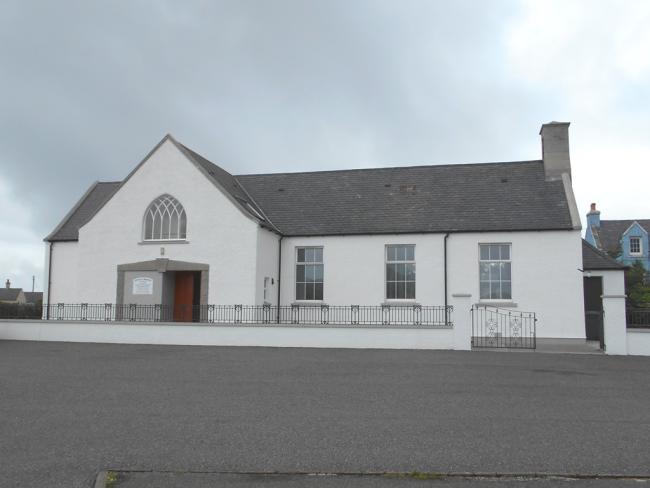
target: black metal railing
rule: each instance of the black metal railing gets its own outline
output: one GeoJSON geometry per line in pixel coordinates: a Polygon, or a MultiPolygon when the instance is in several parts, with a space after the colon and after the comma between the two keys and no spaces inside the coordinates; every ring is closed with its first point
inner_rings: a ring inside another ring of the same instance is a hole
{"type": "Polygon", "coordinates": [[[474,305],[472,309],[472,348],[503,348],[536,349],[536,315],[532,312],[523,312],[482,305],[474,305]]]}
{"type": "Polygon", "coordinates": [[[629,308],[626,310],[627,326],[629,328],[650,328],[650,308],[629,308]]]}
{"type": "MultiPolygon", "coordinates": [[[[262,305],[175,305],[99,304],[79,304],[57,303],[43,306],[42,317],[49,320],[123,322],[198,322],[210,324],[220,324],[271,325],[275,324],[290,325],[338,325],[361,326],[372,325],[399,326],[452,327],[452,307],[413,305],[380,305],[376,306],[356,305],[339,306],[329,305],[288,305],[284,306],[262,305]]],[[[4,316],[0,314],[0,318],[20,318],[9,316],[4,316]]]]}

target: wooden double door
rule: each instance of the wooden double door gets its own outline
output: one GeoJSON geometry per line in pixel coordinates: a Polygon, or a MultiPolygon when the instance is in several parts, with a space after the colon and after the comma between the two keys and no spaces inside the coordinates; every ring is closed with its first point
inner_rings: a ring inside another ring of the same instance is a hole
{"type": "Polygon", "coordinates": [[[196,321],[200,315],[199,307],[200,301],[200,272],[188,271],[175,271],[174,290],[174,296],[173,319],[176,322],[185,322],[196,321]]]}

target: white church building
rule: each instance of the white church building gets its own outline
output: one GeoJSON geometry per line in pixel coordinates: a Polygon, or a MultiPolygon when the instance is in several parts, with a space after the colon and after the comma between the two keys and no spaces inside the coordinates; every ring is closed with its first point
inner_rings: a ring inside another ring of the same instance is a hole
{"type": "MultiPolygon", "coordinates": [[[[567,123],[552,122],[541,126],[542,159],[516,162],[440,165],[267,174],[234,175],[166,135],[122,181],[94,183],[47,238],[45,304],[126,304],[178,306],[222,305],[377,306],[445,306],[453,293],[471,297],[470,303],[536,313],[538,337],[585,338],[581,227],[572,187],[567,123]]],[[[176,315],[173,320],[192,320],[191,316],[176,315]]]]}

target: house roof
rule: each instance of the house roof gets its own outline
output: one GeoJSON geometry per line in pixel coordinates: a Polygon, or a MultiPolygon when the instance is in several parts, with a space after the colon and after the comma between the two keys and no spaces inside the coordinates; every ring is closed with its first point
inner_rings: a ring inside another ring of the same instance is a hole
{"type": "MultiPolygon", "coordinates": [[[[219,187],[243,209],[267,227],[287,236],[493,231],[566,230],[574,229],[563,181],[546,181],[543,161],[441,165],[246,175],[234,176],[197,153],[168,137],[182,151],[219,187]]],[[[55,241],[78,240],[78,231],[111,197],[123,182],[95,183],[46,240],[55,241]]]]}
{"type": "Polygon", "coordinates": [[[0,301],[13,301],[17,300],[19,296],[22,291],[22,288],[8,288],[4,287],[0,289],[0,301]]]}
{"type": "Polygon", "coordinates": [[[339,235],[346,234],[532,230],[573,229],[565,190],[561,181],[546,181],[542,160],[520,162],[421,166],[236,176],[261,206],[274,224],[286,235],[339,235]]]}
{"type": "MultiPolygon", "coordinates": [[[[598,241],[602,249],[609,251],[616,251],[619,246],[621,237],[630,226],[636,222],[647,231],[650,229],[650,219],[633,220],[600,220],[600,228],[595,229],[598,236],[598,241]]],[[[592,232],[594,230],[592,226],[592,232]]]]}
{"type": "Polygon", "coordinates": [[[87,191],[57,227],[46,239],[49,241],[74,241],[78,240],[78,232],[80,227],[87,223],[104,204],[109,200],[119,187],[122,182],[95,182],[87,191]]]}
{"type": "Polygon", "coordinates": [[[626,267],[604,252],[589,244],[586,240],[582,239],[582,254],[583,270],[624,270],[626,267]]]}
{"type": "Polygon", "coordinates": [[[43,296],[43,292],[24,292],[26,303],[38,303],[40,300],[42,303],[43,296]]]}

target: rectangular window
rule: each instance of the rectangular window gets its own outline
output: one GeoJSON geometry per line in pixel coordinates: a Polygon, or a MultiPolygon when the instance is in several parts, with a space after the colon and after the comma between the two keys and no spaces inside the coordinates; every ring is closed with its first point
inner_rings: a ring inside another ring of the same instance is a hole
{"type": "Polygon", "coordinates": [[[323,247],[300,247],[296,249],[296,300],[323,300],[323,247]]]}
{"type": "Polygon", "coordinates": [[[386,245],[386,299],[415,299],[416,270],[416,266],[414,253],[415,245],[386,245]]]}
{"type": "Polygon", "coordinates": [[[270,278],[268,277],[264,277],[263,284],[263,300],[266,302],[268,299],[269,284],[270,278]]]}
{"type": "Polygon", "coordinates": [[[639,237],[630,237],[630,254],[635,255],[640,255],[641,253],[641,238],[639,237]]]}
{"type": "Polygon", "coordinates": [[[479,266],[480,288],[480,299],[493,300],[512,299],[511,268],[511,244],[479,244],[479,266]]]}

